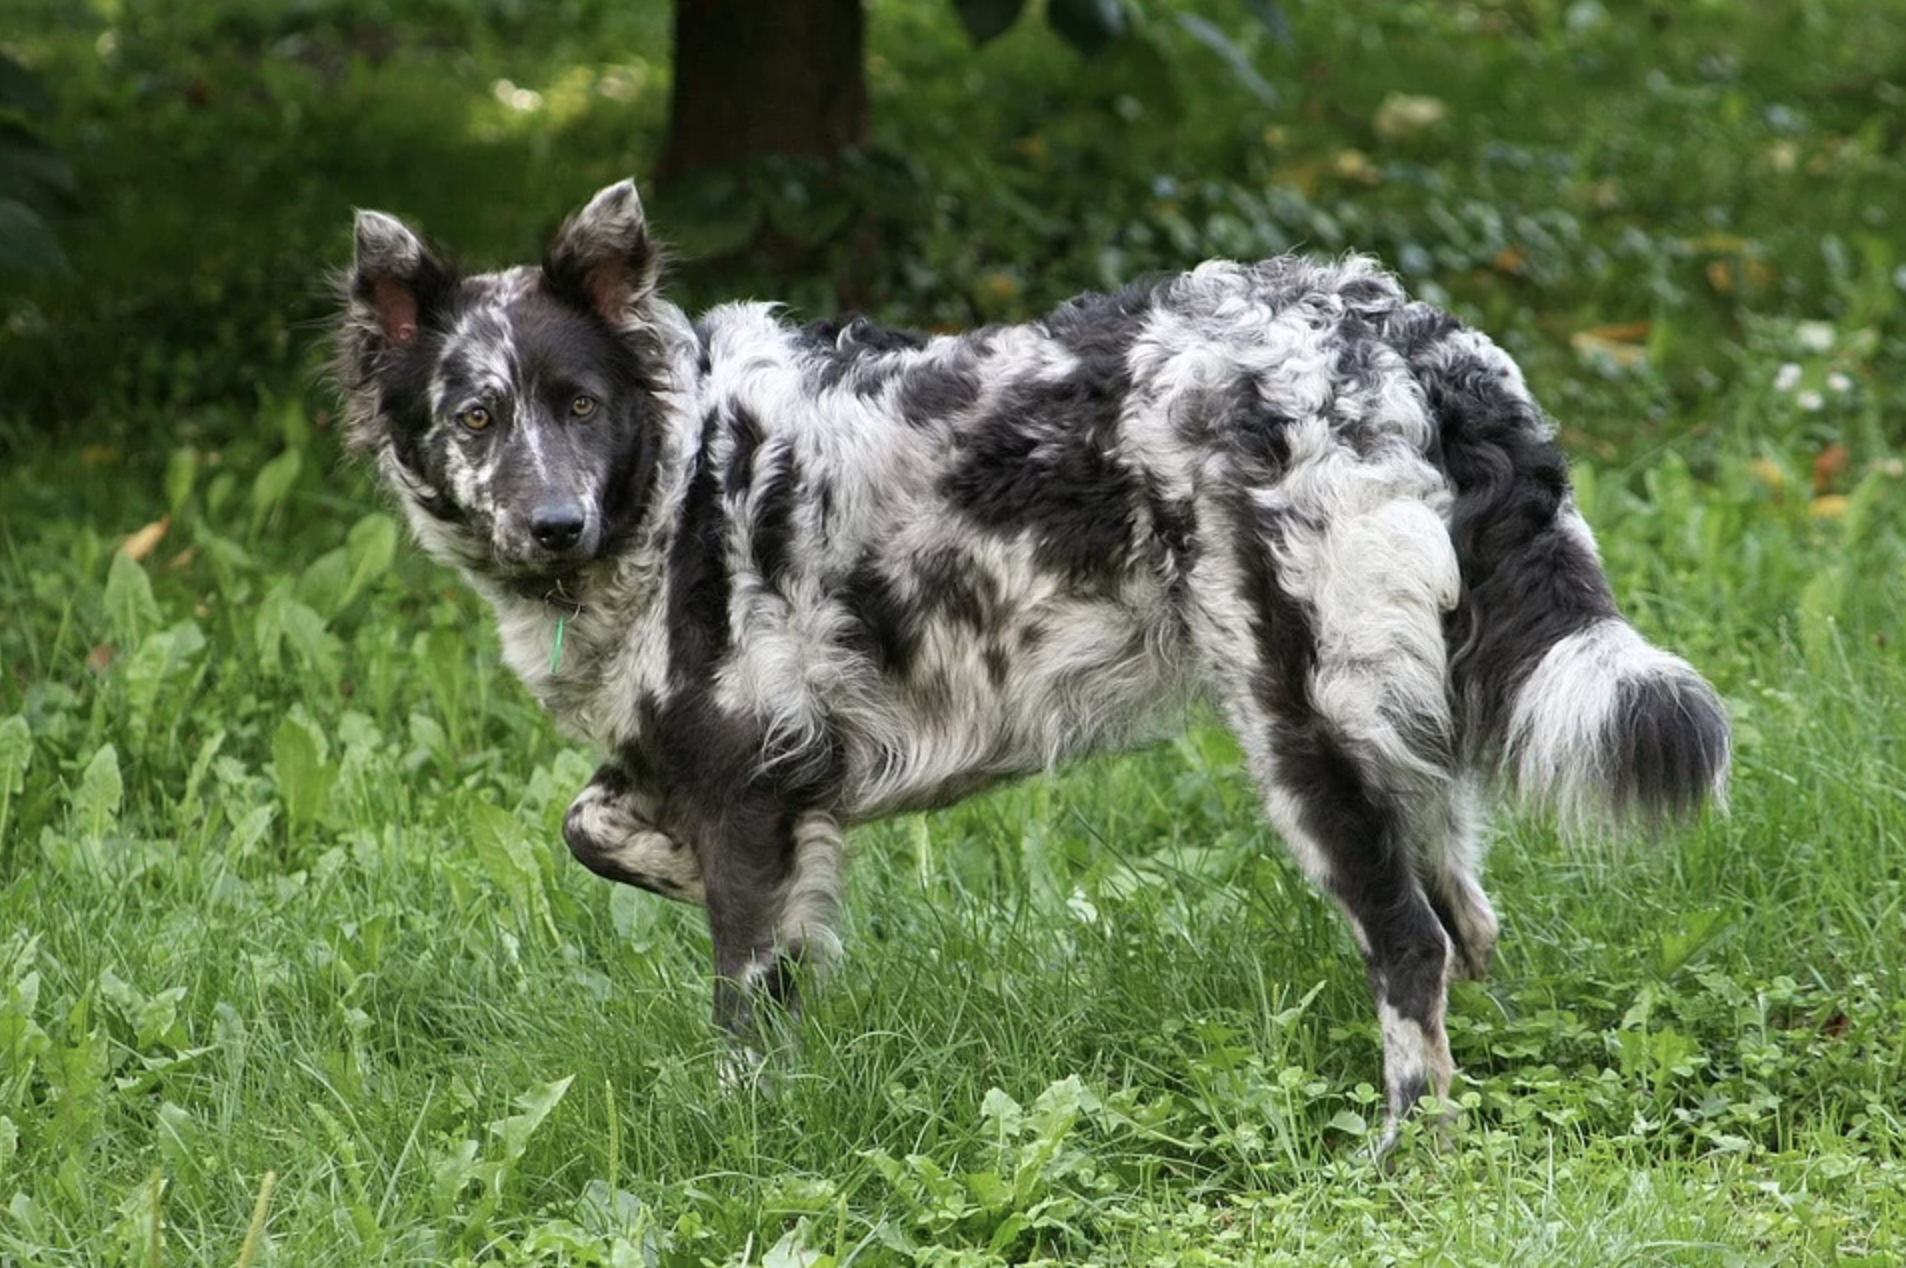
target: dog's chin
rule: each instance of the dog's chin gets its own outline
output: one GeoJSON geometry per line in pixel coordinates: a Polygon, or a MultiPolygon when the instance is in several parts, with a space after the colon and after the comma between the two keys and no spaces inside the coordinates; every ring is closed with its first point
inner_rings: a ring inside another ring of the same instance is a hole
{"type": "Polygon", "coordinates": [[[580,572],[582,565],[581,561],[562,568],[527,569],[512,572],[498,577],[505,588],[518,597],[558,607],[579,608],[581,604],[580,572]]]}
{"type": "Polygon", "coordinates": [[[494,580],[517,597],[561,607],[579,607],[581,602],[582,572],[594,559],[578,550],[553,556],[550,552],[532,549],[524,552],[498,551],[491,561],[489,571],[494,580]]]}

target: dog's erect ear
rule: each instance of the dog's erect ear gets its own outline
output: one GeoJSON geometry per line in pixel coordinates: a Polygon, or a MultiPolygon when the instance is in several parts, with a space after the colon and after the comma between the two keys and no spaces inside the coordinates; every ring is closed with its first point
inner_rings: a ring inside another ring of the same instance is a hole
{"type": "Polygon", "coordinates": [[[382,212],[359,210],[355,220],[355,259],[348,290],[353,307],[373,320],[387,347],[404,346],[417,340],[426,310],[443,292],[449,280],[448,270],[433,257],[418,237],[397,219],[382,212]]]}
{"type": "Polygon", "coordinates": [[[639,307],[654,293],[659,271],[659,253],[648,233],[645,213],[632,180],[625,180],[601,190],[560,232],[544,261],[544,274],[558,295],[592,309],[613,327],[622,328],[640,322],[639,307]]]}
{"type": "Polygon", "coordinates": [[[453,270],[433,256],[416,235],[395,218],[375,211],[358,211],[355,222],[353,265],[340,284],[345,311],[336,332],[334,371],[344,394],[350,443],[363,451],[377,448],[389,435],[383,407],[385,380],[398,361],[397,354],[416,344],[451,294],[457,281],[453,270]]]}

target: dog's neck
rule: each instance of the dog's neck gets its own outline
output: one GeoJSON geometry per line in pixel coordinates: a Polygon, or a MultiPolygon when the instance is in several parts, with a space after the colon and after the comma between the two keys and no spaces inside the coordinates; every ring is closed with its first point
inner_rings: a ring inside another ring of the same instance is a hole
{"type": "Polygon", "coordinates": [[[622,649],[665,641],[660,551],[651,553],[652,567],[630,556],[590,567],[566,578],[563,594],[537,593],[528,596],[497,581],[471,576],[471,584],[492,606],[504,663],[544,705],[562,730],[606,749],[614,747],[633,723],[627,708],[651,676],[647,668],[652,662],[658,673],[664,668],[661,656],[627,656],[622,649]]]}

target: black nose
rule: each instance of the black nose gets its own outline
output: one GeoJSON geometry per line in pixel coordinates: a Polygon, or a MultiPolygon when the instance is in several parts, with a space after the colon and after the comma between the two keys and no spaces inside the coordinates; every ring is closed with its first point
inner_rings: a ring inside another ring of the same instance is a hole
{"type": "Polygon", "coordinates": [[[549,550],[558,552],[570,550],[581,539],[585,526],[585,515],[581,506],[573,502],[541,505],[533,512],[530,523],[531,532],[538,544],[549,550]]]}

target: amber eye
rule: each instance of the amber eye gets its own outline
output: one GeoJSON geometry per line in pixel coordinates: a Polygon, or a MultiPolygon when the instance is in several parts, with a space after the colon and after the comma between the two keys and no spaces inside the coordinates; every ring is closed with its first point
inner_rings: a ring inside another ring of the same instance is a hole
{"type": "Polygon", "coordinates": [[[572,417],[579,420],[591,417],[597,411],[598,403],[593,397],[586,395],[578,395],[572,402],[570,409],[572,417]]]}
{"type": "Polygon", "coordinates": [[[457,421],[466,428],[472,431],[482,431],[489,427],[492,421],[492,415],[487,408],[479,405],[470,407],[457,415],[457,421]]]}

